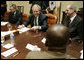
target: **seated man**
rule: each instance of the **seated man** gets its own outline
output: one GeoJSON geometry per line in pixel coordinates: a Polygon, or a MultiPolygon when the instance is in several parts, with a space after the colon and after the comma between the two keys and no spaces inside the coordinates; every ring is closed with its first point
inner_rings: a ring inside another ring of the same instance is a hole
{"type": "MultiPolygon", "coordinates": [[[[40,10],[41,10],[40,6],[36,4],[35,5],[34,4],[32,8],[33,14],[30,15],[28,20],[24,23],[24,27],[25,25],[26,27],[30,24],[32,28],[30,29],[33,31],[39,30],[42,31],[46,31],[48,27],[47,18],[47,16],[43,15],[40,10]]],[[[23,26],[19,26],[19,28],[21,27],[23,26]]]]}
{"type": "Polygon", "coordinates": [[[27,56],[26,55],[26,59],[74,59],[76,58],[72,57],[71,56],[66,54],[66,48],[68,44],[69,38],[69,32],[68,28],[60,24],[55,24],[51,26],[46,32],[46,46],[48,47],[48,51],[33,51],[29,52],[27,56]]]}
{"type": "Polygon", "coordinates": [[[16,9],[16,5],[14,4],[13,3],[10,7],[10,10],[8,20],[10,23],[18,25],[22,24],[22,13],[16,9]]]}
{"type": "Polygon", "coordinates": [[[70,39],[72,42],[72,40],[80,43],[83,39],[83,22],[82,18],[79,17],[76,12],[76,7],[72,5],[68,5],[66,8],[66,11],[65,12],[68,17],[62,22],[63,24],[64,25],[68,27],[70,31],[70,39]]]}

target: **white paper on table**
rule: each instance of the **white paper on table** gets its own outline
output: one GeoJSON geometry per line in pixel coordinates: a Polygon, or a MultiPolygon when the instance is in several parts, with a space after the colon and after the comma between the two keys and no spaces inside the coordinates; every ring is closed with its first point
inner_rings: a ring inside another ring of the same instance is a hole
{"type": "Polygon", "coordinates": [[[4,55],[2,56],[7,57],[12,54],[18,51],[16,48],[12,48],[6,51],[1,53],[1,55],[4,55]]]}
{"type": "Polygon", "coordinates": [[[16,29],[20,32],[19,33],[27,32],[26,31],[30,30],[30,28],[24,27],[20,29],[16,29]]]}
{"type": "Polygon", "coordinates": [[[1,22],[1,26],[4,26],[8,24],[8,22],[1,22]]]}
{"type": "Polygon", "coordinates": [[[40,48],[36,45],[27,44],[26,48],[32,51],[41,51],[41,48],[40,48]]]}
{"type": "Polygon", "coordinates": [[[17,31],[15,29],[14,31],[7,31],[5,32],[1,31],[1,36],[5,36],[11,34],[13,32],[13,33],[17,31]]]}
{"type": "Polygon", "coordinates": [[[44,38],[40,41],[43,42],[45,45],[46,41],[46,38],[44,38]]]}
{"type": "Polygon", "coordinates": [[[14,47],[14,45],[7,43],[9,44],[4,45],[3,47],[7,49],[12,48],[10,47],[14,47]]]}
{"type": "Polygon", "coordinates": [[[80,58],[83,59],[83,50],[80,51],[81,55],[80,58]]]}

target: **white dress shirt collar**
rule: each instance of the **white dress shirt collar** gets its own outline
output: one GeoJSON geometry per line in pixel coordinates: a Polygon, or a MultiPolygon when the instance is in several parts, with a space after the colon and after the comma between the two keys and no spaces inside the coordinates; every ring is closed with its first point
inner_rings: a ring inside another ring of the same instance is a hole
{"type": "Polygon", "coordinates": [[[75,14],[71,19],[70,17],[71,23],[73,21],[77,14],[75,14]]]}
{"type": "Polygon", "coordinates": [[[16,12],[15,10],[14,14],[15,16],[16,12]]]}

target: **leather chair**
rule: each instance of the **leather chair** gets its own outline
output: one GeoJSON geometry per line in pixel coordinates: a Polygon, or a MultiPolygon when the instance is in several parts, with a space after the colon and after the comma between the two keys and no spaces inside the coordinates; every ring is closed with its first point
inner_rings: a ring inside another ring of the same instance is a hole
{"type": "MultiPolygon", "coordinates": [[[[28,20],[29,16],[28,14],[23,14],[22,16],[22,20],[23,24],[28,20]]],[[[30,25],[26,26],[29,28],[32,26],[30,25]]]]}
{"type": "Polygon", "coordinates": [[[29,15],[24,13],[23,15],[22,13],[22,21],[23,23],[27,21],[29,17],[29,15]]]}
{"type": "Polygon", "coordinates": [[[53,24],[57,23],[58,19],[57,20],[57,16],[54,15],[49,13],[50,14],[45,14],[48,18],[48,25],[49,27],[53,24]]]}
{"type": "Polygon", "coordinates": [[[4,15],[4,19],[7,21],[8,20],[9,12],[6,11],[4,15]]]}

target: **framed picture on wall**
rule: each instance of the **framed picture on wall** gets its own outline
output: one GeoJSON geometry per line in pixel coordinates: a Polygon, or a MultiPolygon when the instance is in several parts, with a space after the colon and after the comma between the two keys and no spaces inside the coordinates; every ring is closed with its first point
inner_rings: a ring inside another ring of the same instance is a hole
{"type": "Polygon", "coordinates": [[[24,6],[17,6],[17,9],[23,13],[24,13],[24,6]]]}

